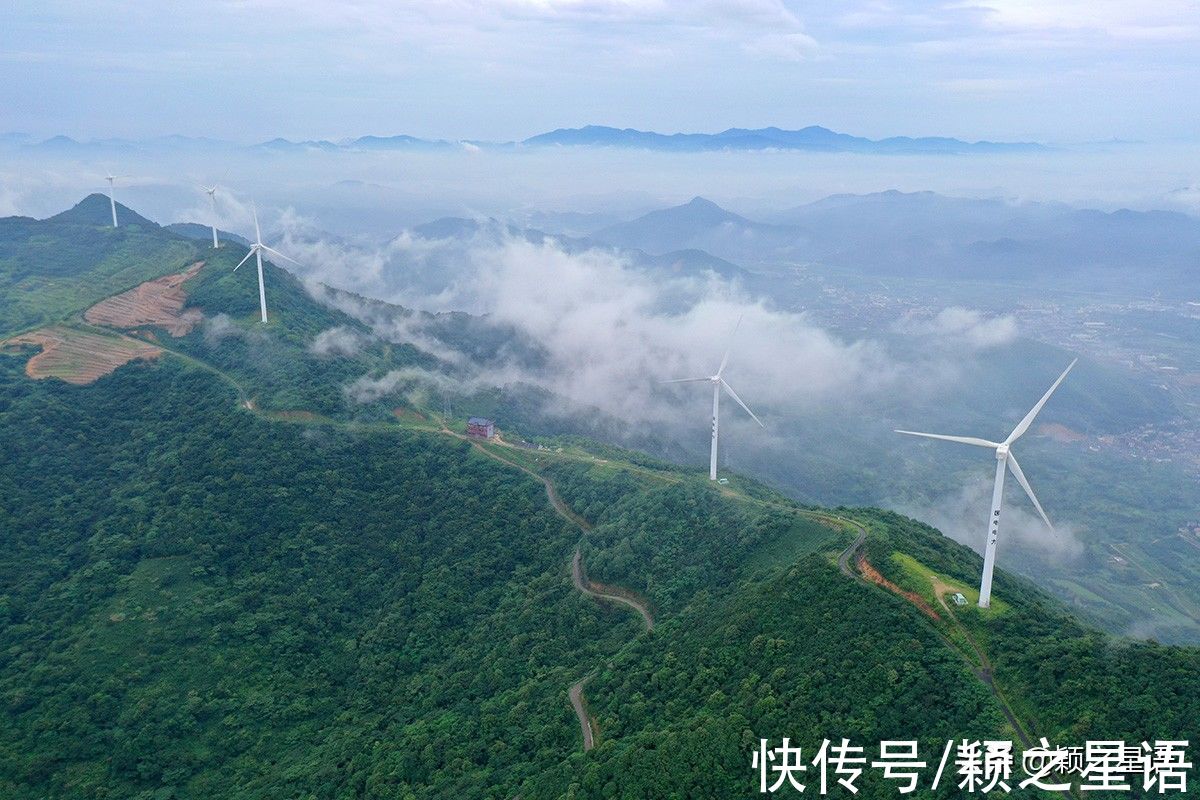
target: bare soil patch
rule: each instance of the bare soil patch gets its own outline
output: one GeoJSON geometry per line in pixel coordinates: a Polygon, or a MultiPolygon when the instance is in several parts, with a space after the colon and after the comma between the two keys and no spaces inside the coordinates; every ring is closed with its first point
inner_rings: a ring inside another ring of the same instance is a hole
{"type": "Polygon", "coordinates": [[[25,372],[30,378],[39,379],[54,377],[76,385],[90,384],[134,359],[154,359],[163,352],[159,347],[123,336],[93,333],[60,326],[52,326],[11,338],[0,345],[4,347],[35,346],[42,349],[27,362],[25,372]]]}
{"type": "Polygon", "coordinates": [[[126,329],[147,325],[157,326],[166,330],[174,337],[186,336],[203,317],[198,309],[183,310],[187,295],[183,287],[184,282],[197,274],[205,263],[201,261],[193,264],[185,271],[145,282],[132,289],[101,301],[87,310],[84,315],[86,321],[92,324],[126,329]]]}
{"type": "Polygon", "coordinates": [[[864,555],[859,554],[857,564],[859,571],[863,576],[872,582],[904,598],[916,606],[925,614],[935,620],[941,620],[940,616],[937,612],[924,598],[917,594],[903,589],[886,578],[873,567],[864,555]]]}

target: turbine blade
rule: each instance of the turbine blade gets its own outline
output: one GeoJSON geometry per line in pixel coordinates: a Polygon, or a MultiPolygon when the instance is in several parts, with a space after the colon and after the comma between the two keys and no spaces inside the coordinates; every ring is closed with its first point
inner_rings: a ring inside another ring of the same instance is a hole
{"type": "Polygon", "coordinates": [[[259,223],[257,216],[256,207],[252,202],[252,211],[255,225],[256,235],[256,243],[261,244],[261,235],[259,223]]]}
{"type": "Polygon", "coordinates": [[[998,443],[973,437],[968,437],[945,435],[896,429],[895,432],[901,434],[942,440],[966,444],[994,449],[1000,446],[998,443]]]}
{"type": "Polygon", "coordinates": [[[276,250],[265,245],[261,245],[261,249],[266,252],[270,253],[277,257],[291,262],[299,266],[303,266],[301,263],[290,257],[283,254],[276,250]]]}
{"type": "Polygon", "coordinates": [[[233,271],[235,271],[254,255],[256,251],[256,247],[252,246],[244,258],[235,266],[233,271]]]}
{"type": "Polygon", "coordinates": [[[732,388],[724,379],[720,379],[720,383],[726,391],[746,412],[756,422],[765,429],[765,425],[761,421],[741,399],[732,388]]]}
{"type": "Polygon", "coordinates": [[[706,382],[711,379],[707,377],[703,377],[701,378],[677,379],[661,381],[659,383],[668,384],[698,382],[706,382]]]}
{"type": "Polygon", "coordinates": [[[1037,403],[1013,430],[1003,444],[1011,444],[1027,431],[1037,415],[1053,393],[1076,364],[1078,359],[1074,359],[1068,366],[1037,403]]]}
{"type": "Polygon", "coordinates": [[[1014,455],[1010,452],[1007,459],[1008,466],[1026,493],[1041,517],[1049,528],[1053,531],[1053,526],[1036,497],[1031,487],[1019,465],[1014,455]]]}
{"type": "Polygon", "coordinates": [[[740,315],[738,320],[729,338],[726,350],[721,361],[716,374],[718,377],[722,374],[724,369],[727,364],[731,350],[733,341],[742,321],[744,315],[740,315]]]}

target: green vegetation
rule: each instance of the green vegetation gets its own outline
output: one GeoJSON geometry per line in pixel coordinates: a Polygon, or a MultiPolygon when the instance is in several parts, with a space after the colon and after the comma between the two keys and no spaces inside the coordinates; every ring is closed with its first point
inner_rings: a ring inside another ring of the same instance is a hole
{"type": "Polygon", "coordinates": [[[346,418],[354,416],[385,420],[391,409],[359,403],[347,396],[344,389],[358,378],[381,378],[390,370],[406,367],[434,367],[437,361],[408,345],[394,345],[374,338],[363,324],[343,313],[314,302],[298,278],[268,263],[264,265],[269,317],[267,325],[260,323],[256,271],[252,260],[234,272],[246,250],[232,245],[211,256],[206,267],[187,284],[189,307],[202,309],[210,320],[183,338],[163,343],[214,366],[244,385],[259,408],[287,411],[301,410],[346,418]],[[319,333],[337,328],[348,350],[337,353],[316,353],[311,346],[319,333]]]}
{"type": "MultiPolygon", "coordinates": [[[[93,194],[70,211],[44,222],[18,216],[0,219],[0,336],[64,319],[78,313],[99,300],[165,274],[181,271],[189,264],[204,257],[196,243],[168,233],[150,223],[123,225],[115,229],[108,227],[108,198],[93,194]],[[104,221],[98,224],[91,220],[98,205],[102,205],[104,221]]],[[[122,217],[129,210],[122,208],[122,217]]]]}
{"type": "Polygon", "coordinates": [[[423,796],[488,796],[486,787],[513,787],[579,747],[564,687],[638,631],[628,615],[606,612],[571,590],[566,561],[578,535],[546,506],[541,485],[450,440],[402,434],[356,436],[271,423],[234,408],[234,397],[205,373],[168,362],[153,368],[130,367],[87,388],[26,381],[15,358],[3,358],[1,447],[22,457],[6,459],[0,472],[6,550],[0,565],[5,618],[0,676],[4,721],[0,726],[0,794],[6,797],[129,797],[167,787],[184,797],[406,796],[406,785],[423,796]]]}
{"type": "MultiPolygon", "coordinates": [[[[232,798],[729,798],[756,793],[749,757],[760,739],[789,737],[806,748],[844,736],[872,750],[882,738],[920,738],[927,756],[951,738],[1014,738],[1014,733],[963,649],[980,642],[1023,726],[1062,745],[1102,738],[1200,738],[1200,650],[1128,643],[1090,630],[1029,583],[1000,571],[995,591],[1009,609],[985,616],[968,607],[938,625],[897,595],[840,574],[835,560],[852,535],[745,478],[717,488],[696,472],[582,439],[544,439],[550,451],[467,444],[410,412],[394,416],[395,394],[361,404],[340,391],[351,380],[406,368],[447,369],[427,355],[366,337],[363,325],[312,300],[286,271],[268,269],[272,323],[259,326],[253,270],[230,270],[245,251],[230,246],[189,284],[189,303],[204,309],[210,322],[184,338],[159,340],[178,354],[126,366],[88,386],[26,379],[23,354],[0,355],[0,627],[0,797],[166,800],[232,798]],[[657,616],[652,635],[627,608],[598,603],[573,590],[567,564],[579,543],[590,579],[644,596],[657,616]],[[589,673],[586,694],[600,744],[585,755],[566,687],[589,673]],[[494,455],[545,476],[590,529],[586,534],[552,510],[541,483],[494,455]],[[312,350],[315,335],[342,328],[358,349],[339,359],[312,350]]],[[[978,580],[979,557],[918,522],[886,511],[837,509],[868,527],[867,556],[891,581],[926,594],[933,573],[968,587],[978,580]]],[[[859,798],[895,798],[895,788],[868,771],[859,798]]],[[[537,408],[516,392],[492,398],[535,418],[537,408]]]]}
{"type": "MultiPolygon", "coordinates": [[[[1045,736],[1053,742],[1077,742],[1096,739],[1150,740],[1167,736],[1194,741],[1200,738],[1200,649],[1175,647],[1117,639],[1080,623],[1049,597],[1025,581],[997,571],[993,608],[985,612],[971,605],[953,610],[968,632],[989,653],[997,681],[1034,736],[1045,736]]],[[[975,553],[940,536],[930,527],[893,513],[874,510],[868,512],[877,534],[868,545],[873,563],[890,579],[910,590],[928,592],[927,574],[932,571],[972,585],[977,577],[981,559],[975,553]],[[924,576],[910,566],[919,561],[924,576]],[[907,557],[891,558],[896,549],[907,557]]]]}

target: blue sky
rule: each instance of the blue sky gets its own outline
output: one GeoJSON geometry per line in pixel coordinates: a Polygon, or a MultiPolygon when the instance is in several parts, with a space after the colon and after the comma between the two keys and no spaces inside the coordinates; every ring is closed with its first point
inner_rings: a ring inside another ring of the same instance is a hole
{"type": "Polygon", "coordinates": [[[1200,138],[1200,116],[1191,111],[1200,92],[1200,2],[1196,0],[959,0],[949,3],[877,0],[796,4],[782,0],[398,0],[245,0],[208,3],[44,0],[8,8],[0,35],[0,130],[91,138],[179,133],[250,141],[274,136],[324,138],[401,132],[430,137],[497,139],[521,138],[547,129],[595,123],[668,131],[818,124],[870,137],[900,134],[1071,142],[1116,138],[1158,141],[1200,138]]]}

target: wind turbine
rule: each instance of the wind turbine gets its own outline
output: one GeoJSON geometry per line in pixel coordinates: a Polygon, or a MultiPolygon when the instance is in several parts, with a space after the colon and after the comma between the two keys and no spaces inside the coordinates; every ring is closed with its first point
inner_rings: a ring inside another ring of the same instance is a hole
{"type": "Polygon", "coordinates": [[[210,187],[200,186],[210,197],[212,216],[212,225],[213,249],[219,248],[219,244],[216,224],[217,216],[217,212],[215,200],[215,192],[218,186],[214,185],[210,187]]]}
{"type": "Polygon", "coordinates": [[[114,191],[114,183],[116,179],[128,176],[117,176],[107,172],[105,178],[109,184],[109,193],[113,227],[118,227],[117,215],[114,191]]]}
{"type": "Polygon", "coordinates": [[[1048,400],[1077,362],[1075,358],[1003,442],[994,442],[978,438],[945,435],[902,430],[896,430],[897,433],[936,439],[994,449],[997,463],[991,509],[989,516],[982,577],[978,607],[989,608],[1006,468],[1011,471],[1032,502],[1039,515],[1052,531],[1053,526],[1036,497],[1010,447],[1025,433],[1048,400]]]}
{"type": "Polygon", "coordinates": [[[299,265],[297,261],[265,245],[261,239],[261,233],[256,211],[256,207],[252,206],[256,238],[245,257],[235,266],[234,272],[252,256],[256,258],[261,317],[261,322],[265,324],[268,320],[265,292],[263,263],[262,254],[265,252],[293,263],[299,265]]]}
{"type": "Polygon", "coordinates": [[[670,380],[663,383],[711,382],[713,390],[712,423],[710,460],[710,480],[717,481],[717,470],[719,431],[719,404],[722,387],[733,398],[760,427],[765,427],[761,421],[741,399],[722,376],[729,359],[731,345],[741,321],[740,317],[730,337],[730,344],[727,348],[716,373],[706,377],[670,380]]]}

